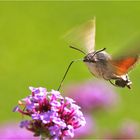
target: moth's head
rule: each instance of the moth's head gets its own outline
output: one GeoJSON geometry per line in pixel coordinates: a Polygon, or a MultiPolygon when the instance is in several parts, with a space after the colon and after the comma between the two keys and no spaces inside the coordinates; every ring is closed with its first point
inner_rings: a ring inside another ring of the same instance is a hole
{"type": "Polygon", "coordinates": [[[85,62],[89,62],[90,64],[90,62],[95,63],[96,62],[94,52],[88,54],[84,57],[83,61],[85,62]]]}
{"type": "Polygon", "coordinates": [[[110,55],[105,52],[106,51],[102,51],[100,52],[93,52],[86,55],[83,60],[85,62],[94,63],[98,61],[106,61],[110,59],[111,59],[110,55]]]}

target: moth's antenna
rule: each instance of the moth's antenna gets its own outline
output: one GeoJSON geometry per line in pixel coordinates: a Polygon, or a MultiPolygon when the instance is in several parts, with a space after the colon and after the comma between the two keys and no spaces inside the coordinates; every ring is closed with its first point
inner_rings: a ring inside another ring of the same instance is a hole
{"type": "Polygon", "coordinates": [[[101,49],[97,51],[96,50],[93,56],[98,53],[103,51],[107,49],[105,48],[101,49]]]}
{"type": "Polygon", "coordinates": [[[59,88],[58,86],[58,91],[59,91],[63,83],[64,79],[65,79],[68,72],[72,64],[77,61],[82,61],[84,59],[76,59],[78,60],[74,60],[69,63],[71,64],[69,64],[67,69],[63,77],[61,82],[60,83],[59,88]]]}
{"type": "Polygon", "coordinates": [[[68,46],[71,48],[77,50],[86,55],[87,54],[83,51],[75,47],[71,46],[68,46]]]}

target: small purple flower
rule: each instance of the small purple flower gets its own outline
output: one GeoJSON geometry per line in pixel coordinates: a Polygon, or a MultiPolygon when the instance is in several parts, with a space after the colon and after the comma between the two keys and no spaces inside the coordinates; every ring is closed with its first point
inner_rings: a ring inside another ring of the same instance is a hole
{"type": "Polygon", "coordinates": [[[137,122],[130,120],[125,120],[125,122],[123,122],[120,129],[119,134],[121,138],[133,139],[137,138],[140,139],[140,132],[139,134],[140,130],[140,126],[137,122]]]}
{"type": "Polygon", "coordinates": [[[140,130],[140,126],[139,123],[136,122],[132,120],[125,120],[121,125],[119,129],[118,129],[114,132],[112,132],[106,133],[103,139],[108,140],[120,139],[123,140],[123,139],[128,140],[136,139],[140,139],[140,132],[139,134],[140,130]]]}
{"type": "Polygon", "coordinates": [[[31,90],[32,94],[25,98],[20,101],[19,100],[19,105],[14,108],[14,111],[19,112],[22,114],[30,117],[30,120],[24,120],[20,123],[20,127],[25,128],[28,130],[33,132],[35,137],[36,136],[41,136],[52,139],[57,140],[62,140],[66,138],[74,137],[74,130],[78,128],[85,125],[85,117],[84,119],[83,114],[80,110],[80,106],[76,105],[74,100],[70,98],[61,96],[59,91],[52,90],[51,92],[46,92],[48,91],[44,88],[40,87],[38,88],[30,87],[29,89],[31,90]]]}
{"type": "Polygon", "coordinates": [[[99,81],[95,80],[97,81],[90,81],[80,84],[76,84],[69,86],[66,88],[65,89],[65,93],[76,101],[78,105],[79,105],[86,111],[88,111],[98,109],[107,109],[111,107],[113,107],[118,103],[119,99],[119,98],[118,94],[115,93],[113,89],[103,82],[98,80],[99,81]]]}

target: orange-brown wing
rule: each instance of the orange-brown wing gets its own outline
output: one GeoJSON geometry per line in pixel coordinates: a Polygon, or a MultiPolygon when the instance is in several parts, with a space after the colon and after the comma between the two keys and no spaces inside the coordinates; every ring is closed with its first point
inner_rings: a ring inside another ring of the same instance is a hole
{"type": "Polygon", "coordinates": [[[127,73],[132,67],[133,69],[134,64],[138,61],[139,57],[137,56],[132,56],[124,58],[117,60],[111,60],[111,63],[113,67],[115,74],[119,75],[123,75],[127,73]]]}

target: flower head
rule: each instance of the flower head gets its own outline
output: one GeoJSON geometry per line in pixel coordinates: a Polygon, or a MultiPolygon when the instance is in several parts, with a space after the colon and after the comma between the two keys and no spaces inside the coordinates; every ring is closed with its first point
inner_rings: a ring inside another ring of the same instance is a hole
{"type": "Polygon", "coordinates": [[[79,106],[74,103],[76,102],[72,99],[67,97],[62,97],[59,91],[52,90],[51,92],[46,92],[48,91],[44,88],[40,87],[38,88],[30,87],[29,89],[30,89],[32,94],[25,98],[20,101],[19,100],[19,105],[15,107],[14,111],[20,112],[22,114],[30,117],[30,120],[25,120],[20,123],[20,127],[24,127],[28,130],[34,132],[35,137],[36,136],[44,135],[42,136],[48,137],[52,139],[63,139],[66,137],[73,137],[74,135],[74,131],[75,129],[85,125],[85,118],[84,118],[79,106]]]}
{"type": "Polygon", "coordinates": [[[139,134],[140,128],[140,127],[139,123],[132,120],[124,120],[126,121],[122,123],[120,130],[120,134],[122,138],[134,138],[132,139],[136,138],[140,138],[140,132],[139,134]]]}
{"type": "Polygon", "coordinates": [[[116,105],[117,101],[118,101],[119,97],[110,86],[109,88],[108,85],[103,82],[99,81],[90,81],[83,83],[79,84],[75,84],[67,87],[66,89],[65,87],[65,93],[76,101],[78,105],[79,105],[86,111],[98,109],[106,109],[111,107],[115,105],[116,105]]]}
{"type": "Polygon", "coordinates": [[[139,134],[140,130],[140,126],[139,123],[132,120],[123,120],[123,121],[119,128],[114,132],[110,132],[110,131],[109,129],[108,133],[106,133],[103,139],[108,140],[108,139],[112,140],[117,139],[122,139],[129,140],[136,139],[140,139],[140,132],[139,134]]]}

